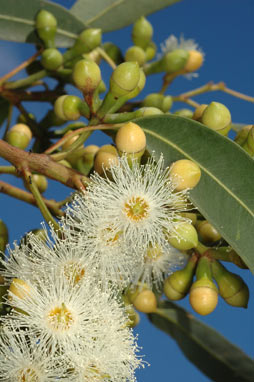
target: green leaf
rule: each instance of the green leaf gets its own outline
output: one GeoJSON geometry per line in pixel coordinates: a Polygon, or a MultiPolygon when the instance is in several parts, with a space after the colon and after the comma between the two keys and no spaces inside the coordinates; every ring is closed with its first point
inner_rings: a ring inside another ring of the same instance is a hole
{"type": "Polygon", "coordinates": [[[45,9],[52,13],[57,18],[58,26],[56,41],[57,46],[62,47],[71,46],[79,33],[86,28],[85,24],[67,10],[59,5],[43,0],[27,0],[24,2],[20,0],[9,0],[7,1],[1,1],[0,16],[0,39],[21,42],[30,42],[34,43],[39,41],[34,30],[34,22],[37,12],[41,9],[45,9]]]}
{"type": "Polygon", "coordinates": [[[0,128],[1,126],[7,117],[8,116],[9,106],[9,102],[5,99],[1,97],[0,98],[0,128]]]}
{"type": "Polygon", "coordinates": [[[149,319],[154,325],[168,334],[175,340],[180,348],[188,359],[205,374],[215,382],[229,381],[232,382],[252,382],[254,379],[254,361],[215,330],[196,319],[190,314],[183,309],[168,301],[164,301],[157,310],[157,312],[149,315],[149,319]]]}
{"type": "Polygon", "coordinates": [[[190,198],[209,222],[214,226],[242,258],[251,271],[254,272],[254,258],[253,254],[254,242],[254,161],[238,144],[199,123],[186,118],[170,115],[152,117],[137,120],[138,124],[145,130],[149,152],[155,150],[156,158],[163,152],[167,166],[175,160],[186,158],[193,160],[200,166],[202,173],[200,182],[190,193],[190,198]]]}
{"type": "Polygon", "coordinates": [[[122,28],[136,21],[141,16],[145,16],[180,1],[181,0],[108,0],[77,0],[71,10],[74,15],[81,18],[89,27],[101,28],[104,32],[111,31],[122,28]]]}

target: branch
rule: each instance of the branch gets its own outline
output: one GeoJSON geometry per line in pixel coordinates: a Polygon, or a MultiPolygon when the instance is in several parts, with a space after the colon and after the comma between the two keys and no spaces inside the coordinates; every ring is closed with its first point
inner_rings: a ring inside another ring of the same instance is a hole
{"type": "Polygon", "coordinates": [[[24,163],[28,167],[31,172],[36,172],[42,174],[51,179],[58,181],[67,186],[71,188],[76,188],[77,190],[86,189],[84,185],[88,183],[90,180],[82,174],[75,170],[64,166],[54,161],[49,155],[43,154],[30,153],[10,145],[6,142],[0,139],[0,156],[2,157],[11,163],[16,167],[18,172],[24,163]]]}
{"type": "MultiPolygon", "coordinates": [[[[35,199],[32,194],[28,192],[2,181],[0,181],[0,192],[3,193],[20,200],[35,206],[37,206],[36,200],[35,199]]],[[[44,198],[43,197],[44,202],[53,215],[58,217],[63,216],[64,216],[64,213],[60,208],[62,204],[61,202],[57,202],[53,200],[48,200],[44,198]]]]}

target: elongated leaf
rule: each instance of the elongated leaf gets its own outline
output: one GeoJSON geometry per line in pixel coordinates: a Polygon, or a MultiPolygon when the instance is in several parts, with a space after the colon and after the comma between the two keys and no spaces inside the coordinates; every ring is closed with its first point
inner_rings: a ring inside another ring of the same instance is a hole
{"type": "Polygon", "coordinates": [[[25,2],[20,0],[10,0],[4,1],[2,0],[0,10],[0,39],[21,42],[38,42],[38,39],[34,31],[34,20],[37,13],[40,9],[45,9],[51,12],[57,18],[58,24],[58,29],[56,38],[56,42],[58,46],[64,47],[72,45],[78,33],[85,29],[85,24],[64,8],[56,4],[42,0],[25,0],[25,2]]]}
{"type": "Polygon", "coordinates": [[[83,20],[88,26],[101,28],[104,32],[119,29],[132,23],[141,16],[148,15],[158,10],[166,7],[181,0],[107,0],[77,0],[71,10],[72,13],[83,20]]]}
{"type": "Polygon", "coordinates": [[[183,117],[169,115],[165,116],[150,117],[138,120],[139,125],[144,128],[147,138],[149,151],[155,150],[157,157],[163,151],[167,165],[176,160],[186,158],[193,160],[200,166],[202,173],[200,182],[190,193],[191,199],[205,217],[215,226],[225,239],[237,252],[252,271],[254,271],[254,257],[253,253],[254,243],[254,160],[236,144],[227,138],[220,135],[214,131],[199,123],[183,117]]]}
{"type": "Polygon", "coordinates": [[[229,381],[232,382],[252,382],[254,379],[254,361],[250,358],[237,347],[231,343],[220,334],[213,329],[195,318],[183,309],[168,301],[164,301],[156,313],[149,315],[149,319],[154,325],[168,334],[175,340],[185,355],[190,361],[215,382],[229,381]]]}

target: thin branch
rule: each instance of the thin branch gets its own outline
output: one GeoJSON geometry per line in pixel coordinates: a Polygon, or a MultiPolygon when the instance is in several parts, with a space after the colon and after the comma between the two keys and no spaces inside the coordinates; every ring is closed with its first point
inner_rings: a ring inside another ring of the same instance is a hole
{"type": "Polygon", "coordinates": [[[106,62],[111,66],[113,70],[116,69],[117,65],[115,63],[109,56],[102,48],[99,47],[96,49],[106,62]]]}
{"type": "Polygon", "coordinates": [[[0,85],[2,84],[12,77],[25,68],[29,65],[40,55],[41,55],[43,49],[41,49],[33,55],[28,59],[26,60],[11,71],[0,78],[0,85]]]}
{"type": "Polygon", "coordinates": [[[26,163],[28,168],[32,172],[36,172],[40,174],[44,175],[49,178],[58,181],[67,186],[71,188],[80,189],[85,189],[84,185],[88,183],[90,180],[82,174],[75,170],[67,167],[54,161],[50,156],[44,154],[30,153],[10,145],[6,142],[0,139],[0,156],[2,157],[11,163],[18,169],[19,169],[22,163],[26,163]]]}
{"type": "MultiPolygon", "coordinates": [[[[37,205],[36,201],[32,194],[28,192],[16,187],[9,184],[3,181],[0,181],[0,192],[20,200],[30,204],[34,206],[38,206],[37,205]]],[[[44,202],[54,216],[64,216],[64,212],[59,208],[63,205],[62,202],[57,202],[53,200],[48,200],[44,198],[43,197],[44,202]]]]}

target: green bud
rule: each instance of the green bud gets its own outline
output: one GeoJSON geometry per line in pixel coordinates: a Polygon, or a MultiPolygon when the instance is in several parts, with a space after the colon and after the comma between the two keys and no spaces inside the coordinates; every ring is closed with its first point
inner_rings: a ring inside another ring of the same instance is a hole
{"type": "Polygon", "coordinates": [[[173,103],[173,99],[172,96],[168,95],[169,96],[164,96],[162,104],[161,109],[164,113],[168,112],[171,108],[173,103]]]}
{"type": "Polygon", "coordinates": [[[154,107],[159,109],[162,110],[162,106],[164,98],[165,97],[161,94],[157,93],[152,93],[148,95],[144,98],[143,105],[145,107],[154,107]]]}
{"type": "Polygon", "coordinates": [[[151,24],[146,18],[142,16],[134,23],[132,31],[132,40],[134,44],[144,49],[147,47],[151,40],[153,35],[153,28],[151,24]]]}
{"type": "Polygon", "coordinates": [[[139,66],[137,62],[126,62],[119,65],[114,71],[111,76],[110,81],[110,91],[114,97],[118,98],[122,96],[126,96],[136,88],[139,82],[140,78],[140,71],[139,66]]]}
{"type": "Polygon", "coordinates": [[[125,310],[128,316],[128,327],[132,328],[136,327],[139,323],[140,321],[140,317],[139,315],[132,306],[130,304],[126,306],[125,310]]]}
{"type": "Polygon", "coordinates": [[[7,227],[3,221],[3,220],[0,219],[0,251],[3,252],[4,252],[6,246],[8,242],[9,237],[8,232],[8,231],[7,227]]]}
{"type": "Polygon", "coordinates": [[[131,99],[136,97],[143,89],[145,85],[146,81],[146,77],[144,73],[143,69],[140,68],[140,75],[138,83],[135,89],[126,95],[127,99],[131,99]]]}
{"type": "Polygon", "coordinates": [[[248,135],[246,140],[243,144],[242,146],[245,151],[250,155],[253,156],[254,154],[254,126],[252,126],[248,133],[248,135]]]}
{"type": "Polygon", "coordinates": [[[143,66],[146,60],[146,56],[145,52],[141,47],[137,46],[131,46],[126,52],[125,57],[125,61],[135,61],[140,65],[138,66],[143,66]]]}
{"type": "Polygon", "coordinates": [[[102,80],[101,80],[98,86],[98,93],[101,94],[99,93],[104,93],[106,90],[106,86],[104,81],[102,80]]]}
{"type": "Polygon", "coordinates": [[[209,314],[216,308],[218,301],[218,291],[216,285],[213,283],[212,278],[211,265],[210,261],[207,257],[203,257],[199,260],[197,268],[196,275],[197,280],[192,284],[189,297],[190,299],[190,303],[192,307],[198,314],[205,315],[209,314]]]}
{"type": "Polygon", "coordinates": [[[121,64],[124,60],[122,53],[119,47],[114,44],[111,42],[107,42],[103,44],[103,47],[108,56],[114,61],[116,65],[117,65],[121,64]]]}
{"type": "Polygon", "coordinates": [[[79,108],[82,102],[80,98],[76,96],[66,95],[59,97],[56,101],[54,107],[55,114],[61,119],[68,120],[75,120],[79,118],[80,118],[80,113],[79,108]]]}
{"type": "Polygon", "coordinates": [[[230,112],[227,107],[220,103],[216,102],[211,102],[205,109],[202,115],[201,122],[207,126],[208,127],[214,130],[223,135],[227,135],[230,129],[231,123],[231,116],[230,112]]]}
{"type": "Polygon", "coordinates": [[[25,124],[20,123],[15,125],[8,131],[8,132],[6,136],[6,141],[11,145],[21,149],[25,149],[29,144],[32,138],[32,133],[29,127],[25,124]]]}
{"type": "MultiPolygon", "coordinates": [[[[28,119],[24,114],[20,114],[17,119],[17,124],[21,123],[22,124],[26,124],[28,123],[28,119]]],[[[28,114],[28,115],[30,119],[35,120],[35,116],[31,113],[28,114]]]]}
{"type": "Polygon", "coordinates": [[[32,175],[32,180],[36,185],[40,192],[40,193],[44,193],[47,190],[48,186],[48,182],[46,177],[40,174],[36,174],[32,175]]]}
{"type": "Polygon", "coordinates": [[[81,55],[84,53],[88,53],[100,45],[102,36],[101,29],[94,28],[90,28],[85,30],[78,36],[72,49],[75,53],[77,55],[81,55]]]}
{"type": "Polygon", "coordinates": [[[174,114],[182,117],[188,118],[192,118],[193,116],[193,112],[189,109],[180,109],[176,111],[175,110],[174,114]]]}
{"type": "Polygon", "coordinates": [[[82,157],[79,159],[76,166],[79,171],[85,175],[88,175],[90,172],[94,165],[94,158],[96,154],[99,150],[99,147],[96,145],[89,145],[85,147],[82,157]]]}
{"type": "Polygon", "coordinates": [[[163,59],[163,64],[164,70],[168,73],[173,73],[183,70],[187,62],[189,57],[189,53],[187,50],[181,49],[177,49],[165,54],[165,55],[163,59]]]}
{"type": "Polygon", "coordinates": [[[176,226],[175,230],[174,228],[174,233],[169,234],[168,239],[169,243],[174,247],[180,250],[188,250],[197,247],[198,243],[198,237],[196,229],[194,228],[192,224],[184,222],[176,226]]]}
{"type": "Polygon", "coordinates": [[[55,36],[57,29],[57,21],[53,14],[45,10],[40,10],[36,17],[35,26],[38,34],[40,38],[44,43],[47,48],[54,48],[55,44],[55,36]]]}
{"type": "Polygon", "coordinates": [[[48,48],[43,51],[41,58],[41,62],[44,68],[48,70],[56,70],[62,65],[63,61],[63,57],[61,53],[56,49],[52,48],[48,48]]]}
{"type": "Polygon", "coordinates": [[[245,142],[248,136],[249,132],[253,126],[254,125],[247,125],[245,126],[239,131],[234,139],[234,141],[238,144],[242,146],[245,142]]]}
{"type": "Polygon", "coordinates": [[[153,59],[154,58],[156,54],[157,48],[155,43],[151,41],[145,50],[146,57],[146,61],[149,61],[153,59]]]}
{"type": "Polygon", "coordinates": [[[134,307],[139,311],[145,313],[152,313],[156,311],[157,306],[157,302],[155,294],[154,295],[153,291],[147,289],[140,292],[136,297],[133,302],[134,307]]]}
{"type": "Polygon", "coordinates": [[[206,108],[208,105],[206,104],[202,104],[198,106],[195,110],[193,114],[192,119],[193,119],[197,121],[201,122],[203,113],[206,108]]]}
{"type": "Polygon", "coordinates": [[[88,94],[93,93],[96,88],[97,88],[101,81],[101,72],[99,67],[95,62],[84,60],[79,60],[81,61],[77,62],[73,70],[73,80],[76,86],[80,89],[86,94],[88,94]]]}
{"type": "Polygon", "coordinates": [[[203,243],[213,243],[221,239],[222,237],[220,233],[206,220],[199,222],[197,226],[197,231],[199,235],[200,239],[203,243]]]}
{"type": "Polygon", "coordinates": [[[186,265],[183,269],[177,271],[170,275],[164,282],[164,293],[169,300],[179,300],[185,297],[189,290],[192,283],[193,278],[196,265],[198,259],[196,255],[193,255],[188,261],[186,265]]]}
{"type": "Polygon", "coordinates": [[[110,177],[110,169],[109,171],[110,166],[114,164],[118,164],[118,155],[117,151],[115,147],[111,145],[103,145],[97,152],[94,161],[94,170],[101,176],[105,176],[105,174],[110,177]]]}
{"type": "Polygon", "coordinates": [[[142,107],[144,108],[140,108],[139,111],[140,112],[142,117],[154,115],[160,115],[164,114],[160,109],[153,107],[142,107]]]}
{"type": "Polygon", "coordinates": [[[248,304],[249,296],[249,291],[248,287],[240,276],[236,274],[229,272],[221,263],[216,260],[212,261],[212,268],[213,276],[217,283],[219,288],[219,292],[221,296],[228,304],[233,306],[247,308],[248,304]]]}

